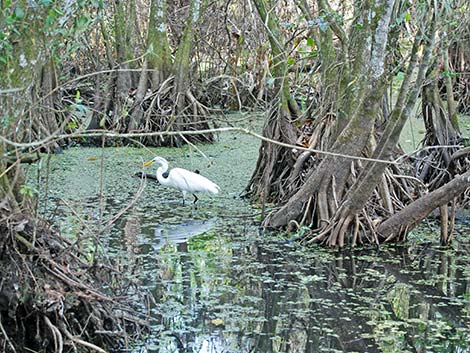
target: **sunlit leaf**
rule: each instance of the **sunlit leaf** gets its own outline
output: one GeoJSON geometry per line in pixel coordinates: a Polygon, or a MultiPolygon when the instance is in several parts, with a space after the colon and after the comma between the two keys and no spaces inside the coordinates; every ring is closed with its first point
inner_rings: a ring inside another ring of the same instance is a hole
{"type": "Polygon", "coordinates": [[[211,321],[211,325],[212,324],[216,326],[220,326],[224,324],[224,321],[220,318],[215,318],[217,319],[212,319],[211,321]]]}

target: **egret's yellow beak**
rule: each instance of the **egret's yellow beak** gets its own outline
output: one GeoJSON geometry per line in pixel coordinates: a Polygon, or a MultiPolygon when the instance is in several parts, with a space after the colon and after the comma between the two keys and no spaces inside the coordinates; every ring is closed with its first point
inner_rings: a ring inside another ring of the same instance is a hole
{"type": "Polygon", "coordinates": [[[153,164],[153,162],[155,161],[151,160],[146,162],[142,165],[145,167],[147,167],[153,164]]]}

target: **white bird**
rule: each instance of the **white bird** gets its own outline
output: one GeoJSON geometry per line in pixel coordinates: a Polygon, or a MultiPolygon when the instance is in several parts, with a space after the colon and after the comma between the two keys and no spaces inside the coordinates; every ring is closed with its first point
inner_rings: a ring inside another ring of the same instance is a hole
{"type": "Polygon", "coordinates": [[[174,168],[168,171],[168,160],[158,156],[144,163],[144,167],[150,166],[154,163],[158,164],[157,173],[156,173],[158,182],[163,185],[175,188],[181,190],[183,195],[183,203],[184,205],[187,193],[191,193],[195,198],[194,203],[196,203],[198,199],[194,192],[205,192],[214,194],[218,194],[220,191],[220,187],[210,180],[199,174],[180,168],[174,168]]]}

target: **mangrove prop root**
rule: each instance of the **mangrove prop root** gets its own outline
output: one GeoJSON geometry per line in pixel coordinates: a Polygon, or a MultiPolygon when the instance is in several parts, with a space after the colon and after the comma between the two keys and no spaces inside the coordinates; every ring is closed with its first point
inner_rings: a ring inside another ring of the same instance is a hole
{"type": "Polygon", "coordinates": [[[125,295],[116,298],[99,288],[109,288],[109,283],[113,283],[112,276],[121,275],[116,271],[103,266],[95,266],[80,254],[73,250],[76,244],[67,241],[40,221],[35,222],[33,218],[24,213],[14,212],[5,207],[0,209],[0,301],[0,347],[8,352],[21,352],[25,350],[64,352],[74,349],[99,352],[104,352],[111,347],[117,347],[136,337],[129,336],[129,332],[142,332],[146,325],[137,315],[125,300],[125,295]],[[33,242],[34,233],[36,237],[33,242]]]}
{"type": "MultiPolygon", "coordinates": [[[[467,152],[454,148],[449,151],[431,150],[429,155],[419,155],[414,169],[411,161],[407,160],[400,164],[390,164],[385,170],[382,177],[362,209],[356,211],[352,205],[345,205],[348,193],[358,181],[358,177],[364,166],[360,161],[351,161],[348,178],[342,177],[340,170],[338,176],[331,164],[325,166],[322,162],[326,157],[314,152],[291,149],[279,149],[264,143],[261,147],[258,162],[247,191],[249,195],[260,198],[262,202],[285,203],[298,195],[298,191],[312,175],[316,175],[316,184],[309,194],[302,198],[302,209],[297,213],[298,217],[291,219],[291,209],[286,206],[267,215],[263,224],[270,227],[287,224],[290,230],[306,226],[310,229],[304,233],[303,243],[319,242],[331,246],[343,246],[347,244],[378,244],[386,241],[406,239],[406,234],[414,227],[414,223],[395,227],[393,236],[388,229],[382,234],[384,229],[383,223],[387,224],[405,209],[413,214],[420,211],[410,206],[428,193],[450,183],[456,174],[462,174],[468,167],[467,152]]],[[[319,120],[315,126],[308,129],[301,126],[296,144],[313,150],[325,148],[327,136],[334,121],[326,117],[319,120]]],[[[268,113],[269,117],[263,133],[281,141],[285,137],[282,133],[283,114],[273,105],[268,113]]],[[[443,229],[442,243],[446,243],[451,237],[454,223],[452,210],[445,220],[449,225],[443,229]]],[[[446,202],[435,203],[435,207],[443,206],[447,207],[446,202]]],[[[464,187],[459,183],[458,192],[464,192],[464,187]]],[[[421,219],[424,215],[420,213],[417,217],[421,219]]],[[[463,193],[467,199],[470,193],[463,193]]],[[[426,209],[426,216],[432,210],[426,209]]],[[[363,155],[368,156],[367,151],[363,151],[363,155]]],[[[459,141],[450,141],[450,145],[459,141]]]]}
{"type": "MultiPolygon", "coordinates": [[[[209,119],[209,108],[203,105],[195,96],[189,88],[181,97],[174,97],[174,77],[170,77],[164,81],[156,91],[149,94],[135,102],[130,108],[131,111],[138,109],[142,111],[142,118],[136,118],[137,114],[131,114],[132,118],[140,121],[131,121],[129,124],[134,127],[134,131],[169,131],[192,130],[196,131],[210,129],[211,122],[209,119]]],[[[147,145],[156,146],[180,146],[183,142],[179,136],[171,136],[167,138],[152,136],[142,138],[141,142],[147,145]]],[[[196,134],[188,137],[191,142],[213,142],[214,138],[213,134],[196,134]]],[[[117,131],[128,131],[127,121],[120,121],[121,125],[112,127],[117,131]]]]}

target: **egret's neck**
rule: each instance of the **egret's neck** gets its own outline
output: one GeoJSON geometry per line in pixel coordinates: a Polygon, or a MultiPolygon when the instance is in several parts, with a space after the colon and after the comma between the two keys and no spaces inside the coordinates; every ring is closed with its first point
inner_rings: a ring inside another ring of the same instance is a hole
{"type": "Polygon", "coordinates": [[[166,180],[167,179],[163,177],[163,173],[165,173],[168,169],[168,163],[167,163],[160,161],[160,165],[157,169],[157,177],[158,181],[162,184],[165,184],[166,180]]]}

